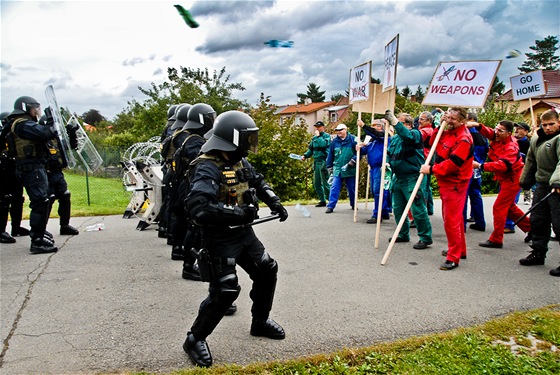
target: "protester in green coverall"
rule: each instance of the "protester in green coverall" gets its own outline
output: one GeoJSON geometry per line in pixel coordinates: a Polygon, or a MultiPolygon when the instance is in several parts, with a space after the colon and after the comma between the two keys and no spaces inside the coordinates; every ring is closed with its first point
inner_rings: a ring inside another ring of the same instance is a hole
{"type": "Polygon", "coordinates": [[[326,205],[327,197],[329,196],[330,186],[328,182],[328,172],[326,166],[326,160],[330,144],[330,135],[325,132],[325,126],[323,122],[319,121],[315,124],[315,134],[309,144],[308,149],[304,154],[302,160],[304,160],[313,157],[314,161],[314,172],[313,185],[319,199],[319,203],[315,207],[325,207],[326,205]]]}

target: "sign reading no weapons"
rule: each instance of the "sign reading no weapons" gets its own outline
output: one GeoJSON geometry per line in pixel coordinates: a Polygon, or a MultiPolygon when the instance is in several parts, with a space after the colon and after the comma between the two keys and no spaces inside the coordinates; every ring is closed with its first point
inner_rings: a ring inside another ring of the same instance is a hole
{"type": "Polygon", "coordinates": [[[468,107],[483,107],[493,83],[502,60],[492,60],[490,61],[468,61],[440,62],[433,76],[422,105],[438,105],[468,107]]]}

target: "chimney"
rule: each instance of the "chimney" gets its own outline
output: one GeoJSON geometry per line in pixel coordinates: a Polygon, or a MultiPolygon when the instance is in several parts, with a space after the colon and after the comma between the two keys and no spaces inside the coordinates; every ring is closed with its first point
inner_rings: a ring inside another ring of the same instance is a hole
{"type": "Polygon", "coordinates": [[[312,100],[309,98],[305,98],[304,101],[304,105],[308,105],[312,103],[312,100]]]}

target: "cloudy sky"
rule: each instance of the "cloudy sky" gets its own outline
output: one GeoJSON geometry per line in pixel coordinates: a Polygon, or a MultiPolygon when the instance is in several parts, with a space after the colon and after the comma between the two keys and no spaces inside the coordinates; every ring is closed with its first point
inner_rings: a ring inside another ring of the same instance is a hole
{"type": "Polygon", "coordinates": [[[225,67],[233,82],[240,82],[246,89],[233,95],[256,105],[261,92],[271,97],[272,102],[280,105],[297,103],[297,93],[305,93],[311,81],[326,91],[327,99],[348,89],[350,69],[371,60],[373,77],[381,78],[384,46],[398,34],[400,40],[396,84],[401,88],[408,85],[414,92],[419,84],[426,88],[439,61],[476,60],[503,60],[498,76],[509,87],[509,78],[516,75],[524,57],[505,59],[509,50],[517,49],[524,53],[539,39],[560,34],[560,5],[558,1],[310,1],[9,1],[1,0],[1,111],[11,110],[15,99],[23,95],[33,96],[42,103],[46,103],[44,91],[47,85],[53,85],[59,104],[81,114],[90,109],[96,109],[109,120],[124,109],[132,98],[142,101],[146,98],[137,88],[164,82],[168,67],[208,68],[211,72],[225,67]],[[190,10],[200,27],[192,30],[185,24],[173,4],[180,4],[190,10]],[[271,39],[294,41],[294,48],[271,48],[263,43],[271,39]]]}

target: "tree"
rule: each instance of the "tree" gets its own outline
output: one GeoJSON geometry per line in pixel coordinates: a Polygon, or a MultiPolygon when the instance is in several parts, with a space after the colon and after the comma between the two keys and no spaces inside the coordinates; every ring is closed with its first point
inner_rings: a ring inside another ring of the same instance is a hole
{"type": "Polygon", "coordinates": [[[101,115],[99,111],[94,109],[90,109],[90,110],[82,114],[81,118],[87,124],[96,126],[102,121],[106,121],[105,117],[101,115]]]}
{"type": "Polygon", "coordinates": [[[425,94],[425,93],[422,88],[419,84],[415,93],[416,101],[420,103],[423,101],[425,94]]]}
{"type": "Polygon", "coordinates": [[[344,94],[338,93],[336,94],[331,96],[331,101],[337,102],[341,99],[345,97],[344,94]]]}
{"type": "Polygon", "coordinates": [[[404,98],[408,99],[411,94],[411,91],[408,85],[402,90],[401,94],[404,98]]]}
{"type": "Polygon", "coordinates": [[[558,69],[560,62],[560,57],[555,55],[558,49],[557,45],[558,43],[558,36],[548,36],[544,39],[535,41],[535,46],[528,47],[535,52],[533,53],[526,53],[527,59],[522,66],[518,68],[520,72],[525,73],[537,70],[554,70],[558,69]]]}
{"type": "Polygon", "coordinates": [[[307,93],[303,94],[304,93],[300,93],[296,94],[299,99],[298,100],[298,104],[303,104],[307,98],[311,99],[312,102],[324,102],[325,98],[325,91],[320,91],[320,87],[315,84],[316,83],[309,83],[307,86],[307,93]]]}
{"type": "Polygon", "coordinates": [[[496,76],[494,80],[493,84],[490,90],[490,94],[492,97],[494,93],[495,94],[501,95],[503,92],[505,88],[505,84],[501,81],[500,81],[498,76],[496,76]]]}

